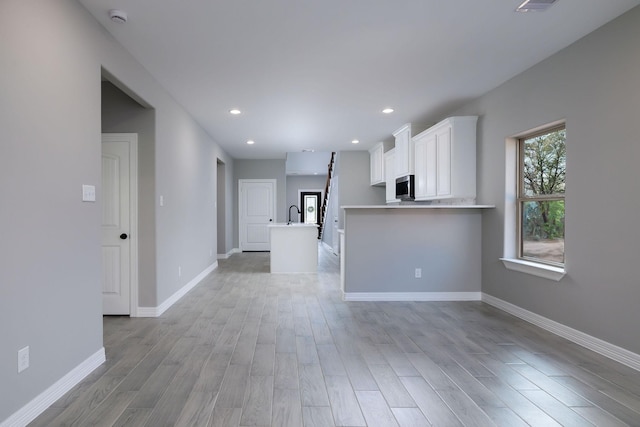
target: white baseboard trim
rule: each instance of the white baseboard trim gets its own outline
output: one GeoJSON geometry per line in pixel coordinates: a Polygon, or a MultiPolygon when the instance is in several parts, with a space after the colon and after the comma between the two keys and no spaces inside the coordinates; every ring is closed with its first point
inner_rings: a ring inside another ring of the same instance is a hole
{"type": "Polygon", "coordinates": [[[27,425],[41,414],[57,400],[79,383],[88,375],[106,361],[105,348],[103,347],[77,366],[47,389],[32,400],[11,416],[0,423],[0,427],[22,427],[27,425]]]}
{"type": "Polygon", "coordinates": [[[224,254],[219,254],[217,255],[217,259],[227,259],[232,255],[235,253],[239,253],[241,252],[239,248],[235,248],[224,254]]]}
{"type": "Polygon", "coordinates": [[[490,295],[482,293],[482,301],[515,316],[575,343],[620,363],[632,368],[640,371],[640,355],[627,350],[552,320],[490,295]]]}
{"type": "Polygon", "coordinates": [[[188,292],[201,282],[204,278],[218,267],[218,262],[216,261],[208,267],[194,278],[157,307],[138,307],[137,313],[138,317],[159,317],[168,309],[179,300],[188,292]]]}
{"type": "Polygon", "coordinates": [[[481,292],[362,292],[345,292],[343,295],[343,301],[432,301],[481,301],[481,292]]]}

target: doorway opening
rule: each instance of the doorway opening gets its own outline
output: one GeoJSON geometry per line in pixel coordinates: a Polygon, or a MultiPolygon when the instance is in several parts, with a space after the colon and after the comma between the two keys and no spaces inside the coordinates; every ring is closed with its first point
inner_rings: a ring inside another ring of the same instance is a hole
{"type": "MultiPolygon", "coordinates": [[[[130,242],[131,248],[130,269],[129,310],[117,313],[134,317],[147,315],[140,308],[154,305],[156,289],[155,179],[155,109],[122,83],[106,69],[101,68],[101,131],[106,134],[137,134],[136,155],[131,158],[132,178],[134,182],[132,190],[137,193],[137,202],[131,205],[132,210],[129,214],[130,228],[115,234],[117,242],[130,242]]],[[[109,249],[103,249],[103,277],[107,271],[115,272],[119,270],[112,264],[118,260],[114,255],[110,258],[106,256],[109,249]]],[[[105,289],[106,279],[102,277],[103,291],[112,289],[105,289]]],[[[108,197],[104,187],[102,191],[101,198],[108,197]]],[[[117,314],[107,310],[103,308],[103,314],[117,314]]],[[[103,236],[103,246],[110,246],[103,236]]],[[[103,175],[108,171],[103,167],[103,175]]],[[[118,282],[114,280],[112,287],[118,282]]],[[[114,254],[117,250],[111,249],[114,254]]]]}
{"type": "Polygon", "coordinates": [[[307,224],[318,224],[318,239],[320,238],[321,232],[320,228],[322,223],[321,212],[322,190],[300,190],[301,222],[307,224]]]}

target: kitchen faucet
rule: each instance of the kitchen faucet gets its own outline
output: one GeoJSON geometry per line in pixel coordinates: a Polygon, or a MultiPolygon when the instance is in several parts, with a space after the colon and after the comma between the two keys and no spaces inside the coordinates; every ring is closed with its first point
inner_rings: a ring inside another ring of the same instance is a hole
{"type": "Polygon", "coordinates": [[[299,208],[295,205],[291,205],[289,208],[288,219],[288,223],[286,224],[290,225],[292,223],[291,214],[291,208],[295,207],[299,215],[301,213],[299,208]]]}

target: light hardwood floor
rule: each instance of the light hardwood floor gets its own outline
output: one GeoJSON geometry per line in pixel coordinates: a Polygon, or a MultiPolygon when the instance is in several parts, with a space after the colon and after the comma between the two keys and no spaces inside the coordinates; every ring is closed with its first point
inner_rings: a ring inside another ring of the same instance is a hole
{"type": "Polygon", "coordinates": [[[605,426],[640,425],[640,373],[547,332],[481,302],[342,302],[339,288],[338,258],[320,249],[320,273],[270,275],[268,253],[241,253],[219,262],[219,268],[159,318],[105,317],[104,341],[108,361],[34,421],[33,426],[355,426],[605,426]]]}

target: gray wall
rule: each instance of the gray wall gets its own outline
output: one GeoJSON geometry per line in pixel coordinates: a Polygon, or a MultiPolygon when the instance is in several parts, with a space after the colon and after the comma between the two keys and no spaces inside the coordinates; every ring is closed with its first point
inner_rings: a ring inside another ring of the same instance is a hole
{"type": "Polygon", "coordinates": [[[233,240],[234,248],[239,248],[239,243],[238,218],[239,214],[238,209],[238,183],[240,179],[276,179],[276,210],[276,222],[287,222],[287,209],[289,205],[286,204],[286,184],[285,159],[259,160],[235,159],[234,164],[233,187],[234,200],[233,213],[233,240]]]}
{"type": "Polygon", "coordinates": [[[231,213],[233,192],[232,185],[232,179],[228,179],[227,168],[233,167],[218,160],[217,167],[217,231],[217,242],[218,248],[217,253],[221,255],[227,255],[233,248],[233,219],[231,213]]]}
{"type": "MultiPolygon", "coordinates": [[[[339,220],[340,212],[339,190],[340,180],[338,175],[334,174],[331,181],[330,186],[329,196],[327,201],[326,218],[325,228],[322,232],[322,242],[333,248],[335,253],[339,251],[339,237],[334,236],[334,227],[340,227],[334,223],[339,220]],[[337,241],[333,242],[335,237],[337,241]]],[[[336,159],[335,167],[338,167],[338,163],[336,159]]]]}
{"type": "Polygon", "coordinates": [[[222,158],[228,166],[232,161],[129,53],[125,50],[75,1],[6,0],[0,6],[0,128],[4,132],[0,146],[0,218],[4,231],[0,252],[0,393],[0,421],[5,419],[102,348],[101,263],[101,171],[101,66],[155,111],[155,192],[165,196],[167,204],[156,211],[156,296],[150,303],[156,307],[216,260],[208,254],[212,247],[216,254],[215,202],[216,198],[216,158],[222,158]],[[17,350],[27,345],[31,348],[31,367],[20,375],[16,373],[17,350]],[[81,203],[81,184],[97,185],[97,203],[81,203]],[[182,278],[177,277],[177,266],[182,266],[182,278]]]}
{"type": "Polygon", "coordinates": [[[480,115],[478,130],[478,203],[496,204],[497,209],[483,213],[483,292],[636,353],[640,353],[640,326],[638,263],[640,251],[640,230],[638,223],[640,208],[639,182],[640,134],[638,127],[640,103],[640,8],[636,8],[454,113],[480,115]],[[505,138],[558,119],[566,119],[567,139],[566,246],[566,277],[558,283],[505,269],[499,259],[503,254],[505,202],[505,138]]]}
{"type": "Polygon", "coordinates": [[[337,250],[338,242],[334,242],[334,236],[331,223],[337,215],[339,229],[344,229],[344,210],[339,206],[350,205],[378,205],[385,204],[385,187],[371,187],[370,182],[370,156],[368,151],[341,151],[336,154],[327,215],[329,219],[326,229],[323,234],[322,241],[337,250]]]}
{"type": "MultiPolygon", "coordinates": [[[[370,157],[368,151],[343,151],[338,153],[338,161],[336,169],[336,173],[339,177],[339,205],[384,205],[386,196],[384,187],[374,187],[370,185],[370,157]]],[[[344,210],[340,209],[339,220],[339,228],[344,228],[344,210]]]]}
{"type": "Polygon", "coordinates": [[[345,250],[345,291],[349,293],[388,292],[481,292],[481,211],[473,209],[466,210],[418,209],[367,209],[346,209],[345,250]],[[415,268],[422,268],[422,278],[415,278],[415,268]]]}
{"type": "Polygon", "coordinates": [[[100,68],[95,53],[78,27],[88,20],[84,11],[75,3],[63,2],[4,1],[0,11],[0,127],[3,133],[0,148],[0,221],[3,225],[3,235],[0,251],[0,393],[0,421],[6,418],[73,368],[102,347],[102,331],[100,281],[101,258],[100,241],[100,203],[81,203],[81,184],[100,184],[100,68]],[[18,349],[30,345],[31,367],[20,374],[16,373],[16,357],[18,349]]]}
{"type": "Polygon", "coordinates": [[[138,212],[139,280],[139,306],[154,306],[156,299],[156,286],[155,201],[155,110],[144,107],[109,82],[103,82],[101,86],[101,107],[102,133],[138,133],[138,212]]]}

